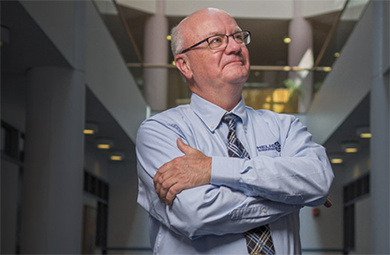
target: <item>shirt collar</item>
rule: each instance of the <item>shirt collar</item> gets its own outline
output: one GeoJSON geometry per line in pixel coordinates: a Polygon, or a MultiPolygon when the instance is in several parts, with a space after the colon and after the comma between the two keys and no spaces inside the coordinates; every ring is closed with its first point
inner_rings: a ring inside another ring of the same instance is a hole
{"type": "MultiPolygon", "coordinates": [[[[197,116],[201,119],[212,133],[218,126],[221,121],[222,117],[223,117],[227,111],[216,105],[204,99],[197,95],[198,94],[193,93],[191,97],[191,101],[190,106],[197,116]]],[[[247,115],[245,109],[245,104],[242,96],[240,101],[234,108],[231,112],[240,117],[244,125],[246,125],[247,115]]]]}

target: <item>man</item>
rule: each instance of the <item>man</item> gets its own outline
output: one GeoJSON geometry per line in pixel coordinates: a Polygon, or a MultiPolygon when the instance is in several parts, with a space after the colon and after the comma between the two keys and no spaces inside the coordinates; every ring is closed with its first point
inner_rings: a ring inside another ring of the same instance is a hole
{"type": "Polygon", "coordinates": [[[250,33],[241,30],[234,19],[227,13],[218,9],[208,8],[197,11],[182,21],[172,32],[172,47],[176,65],[185,79],[193,93],[190,104],[165,111],[146,120],[139,129],[136,142],[138,162],[139,188],[138,203],[150,213],[150,237],[154,254],[294,254],[301,253],[299,233],[299,210],[304,206],[318,206],[325,202],[333,177],[332,171],[323,147],[311,141],[311,136],[295,117],[262,110],[257,111],[245,106],[241,94],[243,86],[249,75],[249,54],[246,46],[250,41],[250,33]],[[253,251],[247,248],[247,241],[252,237],[251,230],[258,228],[265,229],[271,246],[255,244],[259,249],[253,251]]]}

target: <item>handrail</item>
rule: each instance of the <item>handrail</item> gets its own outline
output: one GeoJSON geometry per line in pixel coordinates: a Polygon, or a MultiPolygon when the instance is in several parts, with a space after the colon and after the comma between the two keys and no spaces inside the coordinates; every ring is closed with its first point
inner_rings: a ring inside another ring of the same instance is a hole
{"type": "Polygon", "coordinates": [[[334,21],[330,30],[320,51],[320,52],[317,57],[313,67],[314,68],[318,67],[319,64],[322,59],[323,55],[324,55],[327,48],[329,44],[335,30],[340,20],[341,15],[342,15],[346,8],[349,2],[349,0],[346,0],[346,1],[342,9],[338,14],[334,21]]]}

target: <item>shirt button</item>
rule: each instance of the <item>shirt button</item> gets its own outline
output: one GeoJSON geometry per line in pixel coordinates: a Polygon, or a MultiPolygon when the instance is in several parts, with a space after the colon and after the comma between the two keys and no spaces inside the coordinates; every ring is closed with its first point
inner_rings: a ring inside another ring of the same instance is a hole
{"type": "Polygon", "coordinates": [[[214,125],[211,125],[211,128],[214,128],[214,125]]]}
{"type": "Polygon", "coordinates": [[[268,212],[267,211],[265,208],[261,211],[264,213],[268,212]]]}

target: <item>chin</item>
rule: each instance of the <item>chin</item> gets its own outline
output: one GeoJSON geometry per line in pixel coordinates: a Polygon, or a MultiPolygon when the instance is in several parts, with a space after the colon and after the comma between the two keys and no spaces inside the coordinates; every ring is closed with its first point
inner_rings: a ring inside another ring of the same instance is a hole
{"type": "Polygon", "coordinates": [[[231,77],[230,82],[234,84],[240,83],[238,84],[243,84],[248,80],[249,74],[248,72],[248,74],[238,75],[235,77],[231,77]]]}

